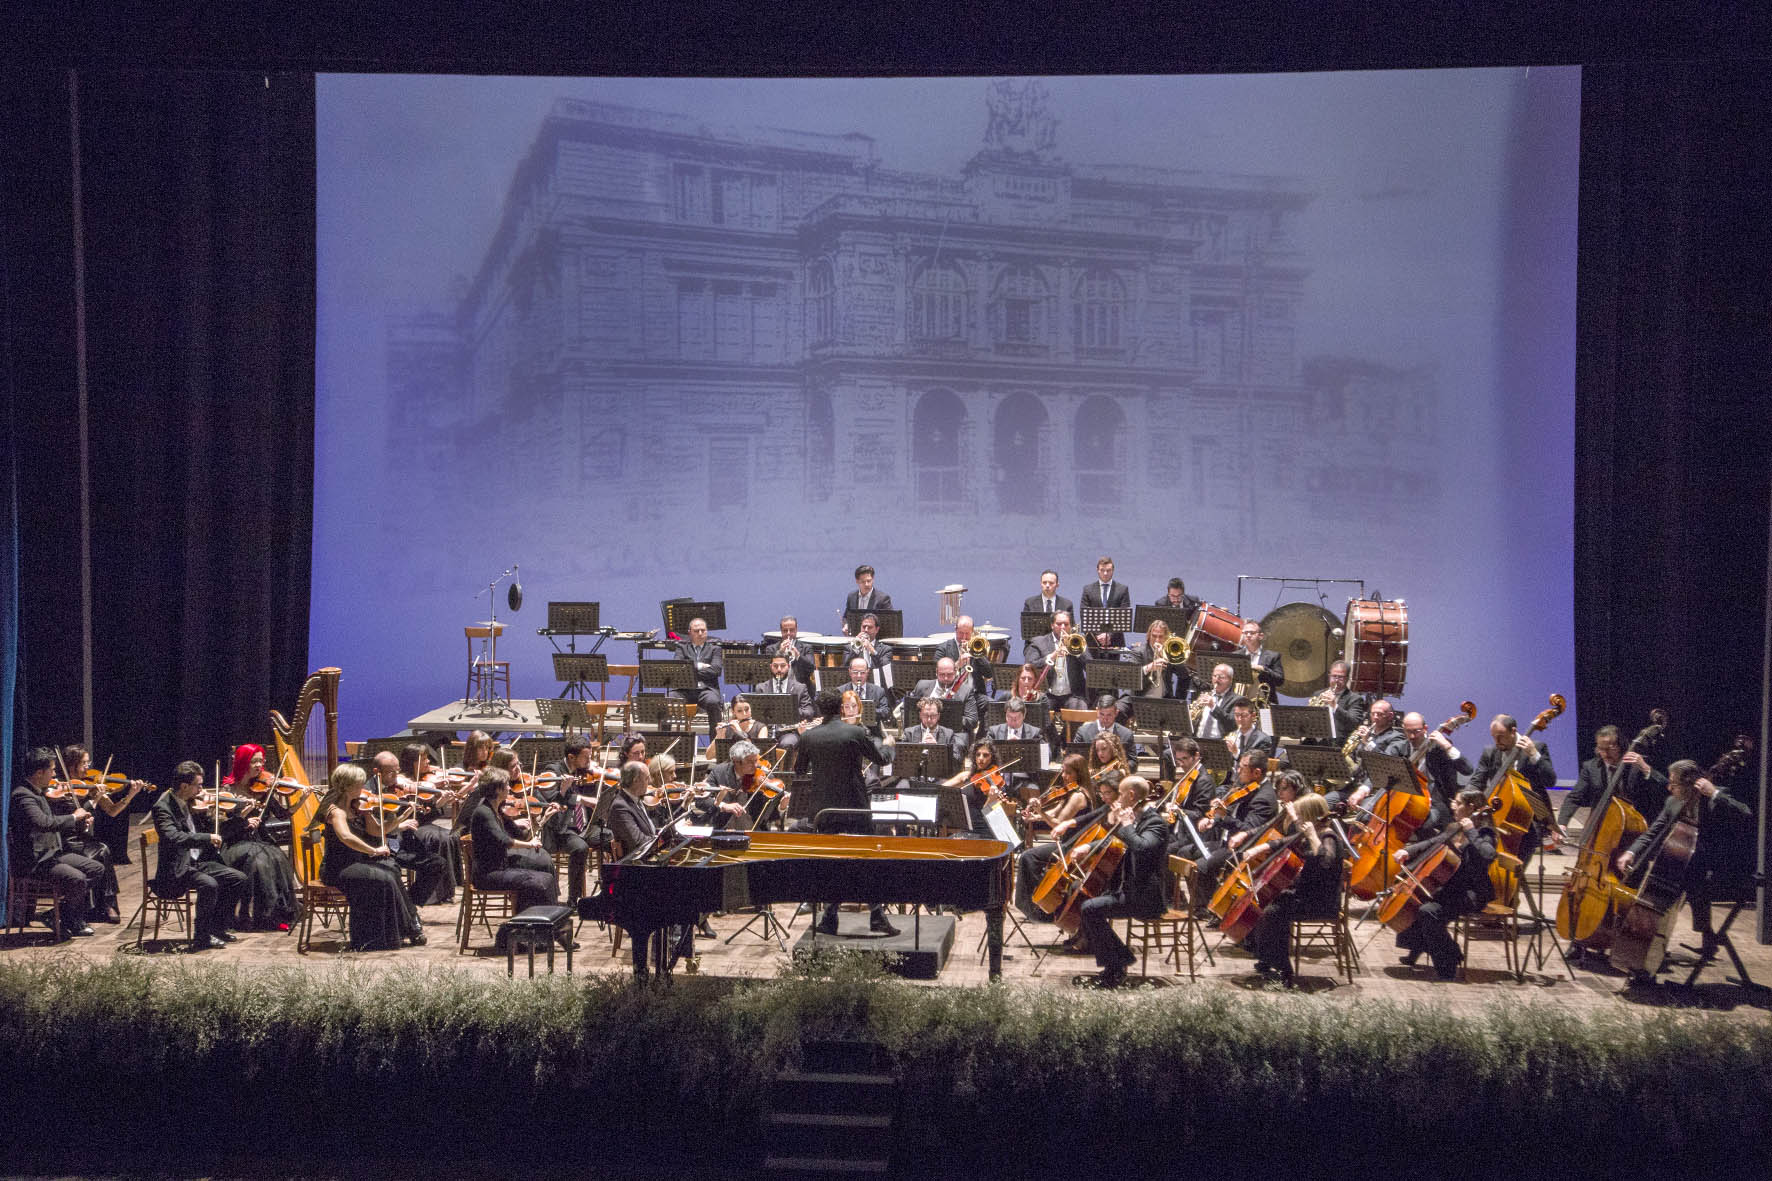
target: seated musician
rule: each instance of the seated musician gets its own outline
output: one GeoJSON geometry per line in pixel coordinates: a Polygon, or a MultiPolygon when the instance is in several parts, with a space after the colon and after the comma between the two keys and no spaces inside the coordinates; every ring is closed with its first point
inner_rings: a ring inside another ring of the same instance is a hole
{"type": "MultiPolygon", "coordinates": [[[[380,807],[360,808],[366,776],[362,768],[346,762],[334,769],[316,811],[316,822],[323,828],[324,852],[321,873],[322,882],[345,893],[349,906],[349,946],[355,951],[398,949],[402,944],[423,945],[427,939],[382,828],[384,812],[380,807]]],[[[394,769],[398,774],[398,759],[384,752],[394,769]]]]}
{"type": "Polygon", "coordinates": [[[1110,734],[1119,739],[1120,745],[1130,759],[1137,759],[1139,752],[1130,729],[1118,721],[1118,700],[1112,693],[1104,692],[1096,700],[1096,719],[1079,726],[1073,741],[1080,743],[1091,743],[1101,734],[1110,734]]]}
{"type": "Polygon", "coordinates": [[[801,644],[798,635],[796,617],[789,615],[780,620],[781,639],[763,649],[766,654],[772,656],[779,654],[787,656],[789,661],[790,675],[801,684],[809,687],[814,684],[816,665],[812,657],[801,644]]]}
{"type": "Polygon", "coordinates": [[[983,655],[973,656],[970,649],[975,636],[974,620],[969,616],[962,615],[955,622],[955,636],[940,643],[935,650],[938,659],[947,658],[954,662],[958,679],[971,686],[971,695],[982,701],[991,697],[993,688],[993,666],[987,649],[983,655]]]}
{"type": "Polygon", "coordinates": [[[980,738],[972,747],[960,772],[947,781],[946,786],[961,786],[972,828],[967,835],[982,839],[995,839],[987,818],[988,809],[999,802],[1012,811],[1018,807],[1018,790],[1025,779],[1018,779],[1014,772],[1003,770],[998,763],[995,744],[987,738],[980,738]],[[1001,787],[994,786],[1000,779],[1001,787]]]}
{"type": "MultiPolygon", "coordinates": [[[[257,807],[243,806],[234,817],[222,817],[223,863],[247,876],[248,886],[239,901],[239,916],[229,924],[239,930],[288,930],[297,913],[294,868],[284,846],[270,842],[263,827],[270,820],[287,819],[288,813],[272,787],[262,747],[248,743],[235,748],[232,775],[223,779],[222,786],[243,797],[256,792],[262,801],[257,807]]],[[[204,798],[199,796],[194,805],[198,811],[204,811],[204,798]]]]}
{"type": "MultiPolygon", "coordinates": [[[[771,657],[770,667],[771,677],[755,686],[755,692],[790,696],[794,698],[797,717],[803,722],[809,722],[815,715],[808,685],[794,678],[790,662],[784,654],[777,653],[771,657]]],[[[759,737],[755,734],[741,735],[754,741],[759,737]]]]}
{"type": "Polygon", "coordinates": [[[715,737],[756,742],[765,740],[767,727],[752,716],[753,708],[749,700],[742,694],[733,699],[728,716],[719,724],[715,737]]]}
{"type": "Polygon", "coordinates": [[[550,859],[542,850],[539,838],[519,840],[510,834],[501,811],[510,793],[510,777],[504,770],[491,766],[483,772],[478,787],[466,805],[469,817],[468,828],[472,841],[472,881],[476,889],[516,891],[516,909],[520,911],[534,905],[550,905],[558,902],[558,883],[550,859]]]}
{"type": "Polygon", "coordinates": [[[1167,624],[1159,619],[1152,621],[1142,642],[1131,649],[1130,658],[1132,662],[1140,665],[1144,674],[1143,685],[1136,695],[1154,698],[1185,699],[1191,686],[1191,677],[1185,664],[1171,664],[1164,657],[1163,648],[1171,633],[1167,624]]]}
{"type": "Polygon", "coordinates": [[[1204,894],[1209,895],[1229,861],[1248,842],[1271,824],[1277,814],[1279,803],[1278,789],[1268,781],[1266,756],[1260,751],[1251,751],[1238,760],[1235,784],[1209,806],[1207,813],[1194,827],[1213,850],[1198,866],[1198,881],[1204,894]]]}
{"type": "Polygon", "coordinates": [[[1026,722],[1026,703],[1018,696],[1012,696],[1005,702],[1004,721],[988,728],[985,736],[995,741],[1038,741],[1044,736],[1040,730],[1026,722]]]}
{"type": "Polygon", "coordinates": [[[1050,705],[1055,711],[1062,708],[1087,709],[1088,705],[1082,659],[1064,649],[1065,637],[1072,631],[1069,613],[1059,612],[1054,615],[1050,633],[1027,640],[1024,650],[1024,663],[1045,671],[1044,685],[1050,705]]]}
{"type": "Polygon", "coordinates": [[[471,732],[464,741],[461,765],[462,769],[470,773],[479,771],[487,766],[491,757],[497,750],[497,744],[490,734],[480,729],[471,732]]]}
{"type": "MultiPolygon", "coordinates": [[[[399,800],[404,817],[397,826],[398,847],[392,862],[399,870],[411,870],[415,876],[411,891],[411,899],[429,901],[448,891],[449,867],[446,850],[450,839],[446,832],[421,818],[425,805],[411,785],[402,779],[400,758],[389,750],[374,755],[371,765],[376,780],[375,790],[389,798],[399,800]]],[[[354,807],[362,793],[360,788],[351,794],[349,804],[354,807]]],[[[379,843],[391,845],[378,830],[374,835],[379,843]]]]}
{"type": "Polygon", "coordinates": [[[1015,902],[1022,915],[1034,922],[1052,922],[1054,917],[1033,904],[1033,892],[1049,867],[1060,858],[1060,842],[1076,828],[1085,814],[1099,806],[1100,800],[1086,771],[1083,755],[1071,754],[1064,759],[1052,788],[1023,807],[1021,817],[1029,834],[1029,843],[1017,856],[1015,902]]]}
{"type": "Polygon", "coordinates": [[[1343,739],[1349,738],[1368,719],[1374,699],[1369,694],[1356,692],[1348,688],[1349,666],[1345,660],[1336,660],[1330,666],[1328,672],[1328,686],[1322,692],[1325,703],[1331,708],[1335,735],[1343,739]]]}
{"type": "Polygon", "coordinates": [[[92,921],[115,924],[122,920],[117,905],[119,889],[112,846],[101,834],[122,829],[122,845],[126,848],[128,823],[121,804],[110,799],[106,785],[90,781],[85,777],[91,761],[81,746],[64,747],[60,758],[68,776],[66,783],[51,782],[44,794],[53,813],[60,817],[84,810],[88,819],[73,831],[63,835],[63,851],[96,860],[104,866],[103,874],[89,894],[87,916],[92,921]]]}
{"type": "Polygon", "coordinates": [[[919,722],[904,731],[899,744],[900,748],[921,745],[945,745],[952,753],[952,759],[957,766],[963,758],[965,750],[964,736],[949,728],[940,724],[941,708],[939,700],[933,697],[925,697],[915,701],[919,722]]]}
{"type": "MultiPolygon", "coordinates": [[[[642,801],[651,786],[649,769],[643,761],[628,761],[621,767],[619,792],[608,807],[607,820],[614,842],[614,851],[620,858],[633,856],[652,842],[659,830],[642,801]]],[[[690,924],[672,926],[663,936],[674,946],[676,954],[693,961],[695,929],[690,924]]],[[[631,954],[635,980],[644,981],[649,975],[647,940],[632,940],[631,954]]]]}
{"type": "Polygon", "coordinates": [[[1154,918],[1163,914],[1166,908],[1168,823],[1154,805],[1148,780],[1133,774],[1120,781],[1118,800],[1109,808],[1104,823],[1109,832],[1125,845],[1116,888],[1082,902],[1080,938],[1091,950],[1102,971],[1094,982],[1097,987],[1115,988],[1124,982],[1127,967],[1137,959],[1113,930],[1111,919],[1125,917],[1154,918]]]}
{"type": "Polygon", "coordinates": [[[723,673],[723,659],[721,646],[709,639],[707,623],[699,617],[691,620],[687,638],[677,641],[678,656],[692,664],[696,683],[692,693],[674,689],[667,691],[671,698],[696,702],[708,728],[708,734],[712,737],[722,715],[722,698],[720,683],[723,673]]]}
{"type": "Polygon", "coordinates": [[[1283,805],[1278,833],[1244,851],[1244,858],[1265,860],[1293,836],[1300,840],[1292,846],[1304,863],[1294,883],[1266,905],[1244,945],[1256,958],[1256,970],[1265,975],[1276,975],[1289,984],[1293,977],[1289,948],[1291,923],[1295,920],[1333,919],[1341,906],[1342,863],[1348,852],[1328,821],[1329,807],[1325,797],[1306,793],[1283,805]]]}
{"type": "Polygon", "coordinates": [[[14,785],[9,806],[8,849],[10,872],[52,885],[60,901],[60,924],[53,934],[57,943],[74,936],[90,936],[96,933],[85,921],[94,908],[94,893],[102,894],[107,865],[100,859],[75,851],[70,840],[91,817],[91,812],[79,805],[66,815],[57,815],[46,793],[52,783],[56,760],[53,748],[45,747],[30,750],[20,762],[20,778],[14,785]]]}
{"type": "Polygon", "coordinates": [[[1614,788],[1616,797],[1627,801],[1646,819],[1658,814],[1666,802],[1669,793],[1667,776],[1655,771],[1637,750],[1623,751],[1619,729],[1614,725],[1605,725],[1595,733],[1594,757],[1581,764],[1576,786],[1567,794],[1558,811],[1557,818],[1559,825],[1566,826],[1579,808],[1597,806],[1608,787],[1614,788]]]}
{"type": "Polygon", "coordinates": [[[573,735],[565,740],[563,760],[544,769],[555,776],[554,788],[542,794],[543,801],[558,807],[540,827],[543,847],[549,854],[566,853],[568,857],[568,902],[576,902],[585,892],[590,850],[608,846],[607,830],[594,819],[601,776],[593,766],[594,743],[585,735],[573,735]]]}
{"type": "MultiPolygon", "coordinates": [[[[688,811],[696,803],[687,785],[678,780],[678,761],[670,752],[664,751],[645,759],[643,749],[640,758],[632,760],[644,762],[648,770],[648,786],[641,799],[655,825],[661,827],[683,814],[689,814],[692,822],[696,822],[694,815],[688,811]]],[[[703,816],[700,822],[706,822],[710,818],[703,816]]]]}
{"type": "Polygon", "coordinates": [[[875,720],[870,732],[877,738],[883,735],[882,725],[890,715],[891,703],[891,694],[885,687],[870,680],[870,665],[864,656],[857,655],[850,658],[847,664],[848,682],[840,688],[854,693],[860,702],[874,702],[875,720]]]}
{"type": "Polygon", "coordinates": [[[417,817],[421,827],[437,827],[443,834],[442,853],[445,860],[445,874],[428,895],[421,891],[412,892],[416,905],[446,904],[454,901],[456,885],[462,880],[462,871],[452,820],[461,801],[471,790],[453,776],[445,776],[432,768],[430,747],[421,742],[412,742],[403,747],[398,755],[402,783],[416,786],[421,794],[421,802],[417,817]]]}
{"type": "Polygon", "coordinates": [[[1154,605],[1162,607],[1167,607],[1186,612],[1190,617],[1203,601],[1186,593],[1184,580],[1179,577],[1172,577],[1168,581],[1164,595],[1157,600],[1154,605]]]}
{"type": "Polygon", "coordinates": [[[1108,789],[1117,787],[1118,780],[1132,773],[1131,761],[1120,738],[1115,732],[1096,734],[1091,741],[1087,761],[1087,771],[1090,778],[1102,790],[1104,797],[1110,794],[1108,789]]]}
{"type": "MultiPolygon", "coordinates": [[[[1452,800],[1451,846],[1461,859],[1452,877],[1435,891],[1433,897],[1421,904],[1411,925],[1398,934],[1397,946],[1404,951],[1400,962],[1413,966],[1426,951],[1439,980],[1453,980],[1464,956],[1448,931],[1450,923],[1460,915],[1478,912],[1494,897],[1494,888],[1489,879],[1488,868],[1497,855],[1496,830],[1475,817],[1486,805],[1485,793],[1473,786],[1461,790],[1452,800]]],[[[1396,859],[1406,874],[1411,864],[1432,851],[1443,828],[1398,851],[1396,859]]]]}
{"type": "Polygon", "coordinates": [[[1285,680],[1283,661],[1280,653],[1264,648],[1265,633],[1259,621],[1249,620],[1243,624],[1240,640],[1240,650],[1249,657],[1252,670],[1260,683],[1267,686],[1270,697],[1277,696],[1280,686],[1285,680]]]}
{"type": "Polygon", "coordinates": [[[1209,685],[1194,693],[1189,703],[1190,717],[1196,737],[1207,739],[1221,738],[1236,727],[1231,705],[1237,698],[1232,681],[1233,671],[1229,665],[1220,663],[1214,666],[1209,685]]]}
{"type": "Polygon", "coordinates": [[[1174,831],[1169,852],[1197,862],[1212,851],[1196,844],[1193,834],[1205,818],[1211,803],[1220,793],[1220,785],[1211,770],[1201,764],[1200,743],[1189,734],[1170,735],[1169,743],[1159,756],[1160,780],[1178,784],[1172,819],[1174,831]],[[1185,814],[1187,819],[1184,823],[1178,814],[1185,814]]]}
{"type": "Polygon", "coordinates": [[[1727,848],[1728,841],[1718,839],[1726,824],[1745,824],[1752,818],[1752,808],[1710,780],[1693,760],[1680,760],[1669,766],[1668,777],[1669,797],[1649,826],[1617,860],[1620,876],[1629,876],[1634,868],[1641,872],[1659,851],[1675,821],[1684,819],[1698,826],[1700,835],[1683,875],[1684,892],[1691,911],[1693,931],[1701,938],[1700,956],[1714,955],[1719,945],[1712,923],[1711,904],[1717,893],[1717,878],[1725,872],[1725,859],[1718,854],[1727,848]]]}
{"type": "MultiPolygon", "coordinates": [[[[1484,750],[1469,778],[1470,786],[1482,788],[1486,794],[1498,786],[1509,767],[1521,773],[1535,802],[1533,809],[1534,816],[1521,840],[1519,873],[1523,876],[1536,851],[1545,841],[1546,834],[1537,817],[1539,812],[1551,817],[1549,790],[1557,781],[1548,748],[1538,745],[1528,736],[1519,733],[1517,721],[1511,715],[1497,714],[1490,724],[1492,744],[1484,750]]],[[[1565,836],[1552,815],[1549,836],[1560,842],[1565,836]]]]}
{"type": "Polygon", "coordinates": [[[938,701],[955,700],[962,702],[962,729],[968,733],[976,732],[980,720],[979,704],[982,699],[976,692],[972,683],[958,675],[956,664],[952,658],[944,657],[937,660],[935,679],[918,681],[906,701],[929,699],[938,701]]]}
{"type": "Polygon", "coordinates": [[[1057,593],[1060,579],[1058,573],[1052,570],[1044,570],[1040,576],[1040,593],[1029,597],[1024,601],[1023,612],[1063,612],[1068,615],[1074,611],[1074,605],[1070,599],[1057,593]]]}
{"type": "Polygon", "coordinates": [[[227,929],[246,884],[245,875],[224,865],[221,859],[222,838],[216,832],[200,830],[194,820],[190,805],[204,789],[204,771],[197,762],[186,760],[175,767],[172,786],[157,801],[150,812],[158,840],[156,871],[150,887],[159,898],[177,898],[192,890],[197,894],[193,925],[188,950],[198,952],[218,948],[237,940],[227,929]]]}
{"type": "Polygon", "coordinates": [[[760,768],[760,751],[753,742],[741,740],[733,744],[729,752],[729,761],[715,764],[709,768],[703,785],[716,792],[698,811],[698,822],[709,824],[716,828],[751,829],[769,798],[761,791],[764,777],[760,768]]]}
{"type": "Polygon", "coordinates": [[[1231,702],[1231,710],[1234,722],[1234,729],[1227,733],[1224,741],[1232,756],[1239,759],[1246,753],[1257,752],[1271,758],[1276,750],[1275,739],[1258,728],[1257,723],[1259,716],[1256,704],[1246,697],[1238,697],[1231,702]]]}
{"type": "MultiPolygon", "coordinates": [[[[1111,557],[1105,555],[1097,559],[1097,580],[1083,586],[1080,607],[1085,610],[1092,608],[1131,608],[1130,588],[1114,579],[1115,563],[1111,557]]],[[[1090,647],[1099,655],[1104,649],[1124,647],[1124,633],[1103,631],[1089,636],[1090,647]]]]}
{"type": "Polygon", "coordinates": [[[879,623],[876,616],[869,614],[861,619],[859,631],[846,650],[850,660],[860,658],[866,660],[870,679],[878,684],[884,684],[884,671],[891,661],[891,645],[879,637],[879,623]]]}
{"type": "MultiPolygon", "coordinates": [[[[87,796],[87,805],[92,814],[91,832],[93,840],[102,843],[109,852],[109,865],[114,866],[131,864],[128,853],[129,825],[128,815],[132,804],[148,785],[140,780],[131,779],[119,787],[104,785],[87,796]]],[[[74,744],[63,747],[61,754],[63,768],[70,781],[79,782],[85,779],[92,766],[91,756],[84,746],[74,744]]]]}
{"type": "Polygon", "coordinates": [[[863,564],[855,568],[854,575],[856,589],[848,594],[843,612],[840,617],[843,635],[851,634],[848,619],[849,613],[888,610],[894,609],[890,595],[875,589],[875,569],[870,565],[863,564]]]}

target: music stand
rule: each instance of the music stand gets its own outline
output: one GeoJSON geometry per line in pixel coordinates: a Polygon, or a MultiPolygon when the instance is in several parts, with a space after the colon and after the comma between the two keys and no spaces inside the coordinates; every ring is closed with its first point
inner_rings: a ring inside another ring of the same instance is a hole
{"type": "Polygon", "coordinates": [[[1201,758],[1201,764],[1217,778],[1221,784],[1229,783],[1234,777],[1235,763],[1227,747],[1222,739],[1200,739],[1199,743],[1201,758]]]}
{"type": "Polygon", "coordinates": [[[638,661],[638,667],[642,690],[671,689],[688,694],[695,694],[697,685],[694,663],[686,659],[650,659],[638,661]]]}
{"type": "Polygon", "coordinates": [[[1136,607],[1133,628],[1141,635],[1147,635],[1152,621],[1161,620],[1168,626],[1171,635],[1185,637],[1194,614],[1193,608],[1181,608],[1163,605],[1151,605],[1141,604],[1136,607]]]}
{"type": "Polygon", "coordinates": [[[996,749],[998,766],[1014,765],[1008,773],[1012,775],[1021,774],[1033,781],[1044,764],[1047,747],[1043,740],[1005,740],[991,740],[996,749]]]}
{"type": "Polygon", "coordinates": [[[892,762],[894,778],[943,780],[951,777],[955,770],[953,756],[949,743],[900,743],[895,745],[892,762]]]}
{"type": "Polygon", "coordinates": [[[1020,663],[1005,662],[993,665],[991,681],[993,690],[1000,693],[1009,694],[1013,693],[1021,668],[1020,663]]]}
{"type": "Polygon", "coordinates": [[[1132,662],[1108,659],[1083,659],[1083,678],[1092,704],[1100,690],[1113,690],[1135,693],[1144,687],[1144,674],[1141,666],[1132,662]]]}
{"type": "Polygon", "coordinates": [[[1039,636],[1050,634],[1054,612],[1030,611],[1023,610],[1020,614],[1020,637],[1024,643],[1039,636]]]}
{"type": "Polygon", "coordinates": [[[1092,636],[1099,633],[1123,633],[1131,630],[1133,623],[1133,610],[1128,607],[1106,607],[1084,606],[1079,608],[1080,620],[1077,630],[1092,636]]]}
{"type": "Polygon", "coordinates": [[[560,730],[564,736],[575,729],[588,729],[591,724],[590,714],[583,701],[570,698],[541,698],[536,701],[539,720],[548,728],[560,730]]]}
{"type": "Polygon", "coordinates": [[[1231,681],[1233,686],[1242,685],[1253,701],[1256,693],[1256,680],[1253,674],[1250,657],[1245,653],[1215,653],[1196,650],[1193,654],[1191,663],[1195,685],[1210,688],[1213,668],[1220,664],[1228,665],[1231,670],[1231,681]]]}
{"type": "Polygon", "coordinates": [[[903,612],[899,609],[848,610],[843,618],[850,636],[860,635],[861,620],[871,614],[876,618],[878,626],[877,639],[887,639],[903,637],[903,612]]]}
{"type": "Polygon", "coordinates": [[[689,703],[662,693],[636,694],[632,700],[633,711],[632,716],[635,724],[649,724],[662,729],[672,729],[674,723],[686,728],[689,722],[689,703]]]}
{"type": "Polygon", "coordinates": [[[736,652],[727,650],[722,655],[724,680],[728,684],[752,685],[772,679],[771,665],[773,657],[749,652],[736,652]]]}
{"type": "Polygon", "coordinates": [[[936,794],[936,825],[951,832],[972,832],[973,828],[970,806],[962,789],[944,787],[936,794]]]}
{"type": "MultiPolygon", "coordinates": [[[[1046,702],[1026,703],[1024,713],[1024,724],[1043,731],[1048,725],[1050,718],[1050,707],[1046,702]]],[[[987,728],[998,725],[1006,724],[1006,711],[1007,701],[998,699],[985,702],[984,724],[987,728]]]]}
{"type": "Polygon", "coordinates": [[[558,634],[572,636],[597,634],[600,630],[600,603],[593,601],[550,601],[547,605],[547,624],[546,631],[550,634],[558,634]]]}
{"type": "Polygon", "coordinates": [[[552,657],[555,678],[565,684],[562,696],[589,700],[589,685],[593,683],[606,685],[609,679],[607,657],[599,654],[556,653],[552,657]]]}
{"type": "Polygon", "coordinates": [[[565,740],[561,738],[526,736],[515,739],[511,746],[523,770],[563,761],[565,757],[565,740]]]}
{"type": "Polygon", "coordinates": [[[1131,702],[1134,730],[1155,733],[1167,732],[1171,735],[1192,734],[1191,721],[1186,702],[1173,698],[1156,698],[1133,696],[1131,702]]]}
{"type": "Polygon", "coordinates": [[[718,601],[700,601],[689,598],[676,598],[660,602],[665,629],[680,636],[687,636],[690,622],[697,618],[703,619],[710,633],[726,629],[725,603],[718,601]]]}
{"type": "Polygon", "coordinates": [[[1308,783],[1315,784],[1321,783],[1336,787],[1342,786],[1347,782],[1349,775],[1347,763],[1339,748],[1332,745],[1316,746],[1300,744],[1287,747],[1288,753],[1293,768],[1303,775],[1308,783]]]}
{"type": "Polygon", "coordinates": [[[1269,709],[1271,723],[1276,737],[1329,740],[1333,738],[1333,726],[1330,707],[1321,707],[1274,704],[1269,709]]]}
{"type": "Polygon", "coordinates": [[[690,731],[677,731],[662,730],[642,734],[648,760],[662,753],[670,753],[680,766],[693,768],[695,751],[695,734],[690,731]]]}
{"type": "Polygon", "coordinates": [[[743,694],[744,699],[751,704],[753,719],[770,726],[794,726],[801,720],[798,713],[798,698],[790,694],[756,693],[752,692],[743,694]]]}
{"type": "Polygon", "coordinates": [[[893,687],[901,692],[910,692],[921,680],[935,681],[936,675],[937,661],[920,659],[896,659],[888,662],[885,667],[891,670],[893,687]]]}

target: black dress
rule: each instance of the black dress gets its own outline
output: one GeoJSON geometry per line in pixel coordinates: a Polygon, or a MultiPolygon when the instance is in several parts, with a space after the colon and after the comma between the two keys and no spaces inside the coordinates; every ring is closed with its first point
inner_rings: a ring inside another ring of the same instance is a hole
{"type": "Polygon", "coordinates": [[[324,848],[321,882],[344,892],[350,905],[349,940],[353,951],[395,949],[422,932],[418,917],[402,881],[398,867],[391,858],[372,858],[350,847],[338,838],[324,818],[324,848]]]}
{"type": "Polygon", "coordinates": [[[468,821],[473,844],[472,880],[477,889],[510,890],[517,892],[517,910],[539,905],[549,905],[558,902],[558,881],[552,870],[552,859],[539,851],[514,848],[514,841],[491,806],[482,801],[476,805],[468,821]],[[548,867],[544,870],[536,864],[537,857],[548,867]]]}
{"type": "Polygon", "coordinates": [[[1341,901],[1341,877],[1344,851],[1337,836],[1332,832],[1323,835],[1317,853],[1312,854],[1301,840],[1296,849],[1305,864],[1292,886],[1277,896],[1265,907],[1245,942],[1246,949],[1255,955],[1258,963],[1290,975],[1290,924],[1294,920],[1333,919],[1339,912],[1341,901]]]}
{"type": "MultiPolygon", "coordinates": [[[[238,914],[228,925],[240,930],[271,930],[287,926],[297,916],[295,880],[289,856],[283,847],[263,839],[264,826],[248,827],[246,822],[223,819],[222,834],[226,843],[222,852],[223,864],[246,875],[247,884],[238,904],[238,914]]],[[[274,803],[269,805],[264,817],[265,822],[281,818],[274,803]]]]}

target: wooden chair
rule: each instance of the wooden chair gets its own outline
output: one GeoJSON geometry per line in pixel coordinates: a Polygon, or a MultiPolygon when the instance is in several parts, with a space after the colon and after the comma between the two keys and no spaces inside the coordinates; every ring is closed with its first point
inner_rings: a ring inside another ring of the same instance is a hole
{"type": "Polygon", "coordinates": [[[150,826],[142,829],[138,836],[138,859],[140,863],[142,882],[142,901],[137,911],[138,933],[134,945],[138,951],[143,947],[148,910],[153,910],[155,926],[154,940],[159,941],[163,919],[169,914],[177,918],[187,936],[194,930],[195,892],[188,889],[176,898],[163,898],[152,891],[149,867],[149,850],[158,845],[158,832],[150,826]]]}
{"type": "Polygon", "coordinates": [[[482,688],[493,698],[501,697],[508,702],[510,694],[509,661],[494,660],[475,651],[476,640],[483,644],[503,633],[503,623],[464,626],[469,656],[465,701],[474,701],[482,688]]]}
{"type": "Polygon", "coordinates": [[[458,838],[463,874],[460,888],[461,900],[456,929],[459,955],[467,952],[473,924],[477,920],[484,926],[489,937],[495,936],[493,920],[503,921],[517,914],[517,892],[513,890],[480,889],[473,884],[473,862],[471,834],[463,831],[458,838]]]}
{"type": "Polygon", "coordinates": [[[297,879],[297,900],[300,917],[297,929],[297,952],[305,955],[310,948],[313,921],[318,916],[323,927],[330,928],[332,918],[338,918],[340,935],[348,938],[349,922],[348,898],[340,889],[322,884],[321,874],[324,851],[324,828],[317,825],[302,830],[298,845],[300,869],[297,879]]]}
{"type": "Polygon", "coordinates": [[[1458,972],[1459,980],[1464,979],[1472,930],[1496,935],[1502,940],[1507,968],[1517,982],[1525,980],[1524,965],[1519,950],[1519,918],[1516,906],[1491,900],[1480,912],[1460,916],[1454,920],[1453,936],[1458,942],[1462,956],[1458,972]]]}
{"type": "Polygon", "coordinates": [[[1195,862],[1171,854],[1168,859],[1171,887],[1168,907],[1161,916],[1147,919],[1127,918],[1125,939],[1127,947],[1139,954],[1141,975],[1148,974],[1148,955],[1154,949],[1160,953],[1160,961],[1172,960],[1176,974],[1181,973],[1181,956],[1185,950],[1189,980],[1197,980],[1196,945],[1210,956],[1205,937],[1194,915],[1192,887],[1196,872],[1195,862]]]}
{"type": "Polygon", "coordinates": [[[1074,741],[1076,732],[1082,726],[1096,719],[1096,711],[1092,709],[1061,709],[1056,711],[1058,718],[1064,725],[1064,741],[1068,743],[1074,741]]]}
{"type": "Polygon", "coordinates": [[[1329,951],[1334,957],[1337,970],[1351,983],[1359,965],[1357,948],[1352,936],[1347,914],[1347,872],[1344,867],[1335,915],[1327,918],[1293,918],[1290,924],[1290,956],[1294,978],[1298,975],[1303,951],[1329,951]]]}
{"type": "Polygon", "coordinates": [[[51,929],[52,936],[61,930],[61,910],[60,895],[53,883],[21,874],[9,873],[7,879],[7,901],[1,931],[24,930],[34,918],[39,904],[47,901],[52,906],[51,929]]]}

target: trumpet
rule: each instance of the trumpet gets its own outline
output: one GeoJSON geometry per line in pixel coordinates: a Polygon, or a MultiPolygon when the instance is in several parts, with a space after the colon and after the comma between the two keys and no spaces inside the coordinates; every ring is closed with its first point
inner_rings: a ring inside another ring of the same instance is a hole
{"type": "Polygon", "coordinates": [[[784,656],[792,663],[798,661],[800,657],[800,652],[794,640],[790,639],[784,639],[777,645],[777,654],[784,656]]]}

